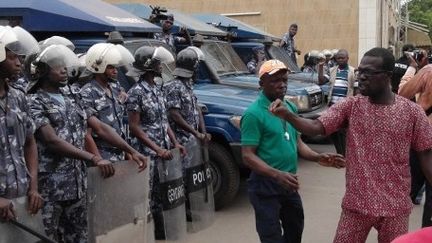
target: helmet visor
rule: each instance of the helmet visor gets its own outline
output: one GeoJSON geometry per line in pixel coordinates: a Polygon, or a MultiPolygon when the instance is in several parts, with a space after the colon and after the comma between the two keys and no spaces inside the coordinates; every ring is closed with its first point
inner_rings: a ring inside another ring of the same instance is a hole
{"type": "Polygon", "coordinates": [[[156,48],[153,54],[152,58],[157,60],[161,62],[162,63],[169,64],[174,62],[175,61],[174,57],[171,52],[167,50],[167,49],[161,46],[156,48]]]}
{"type": "MultiPolygon", "coordinates": [[[[6,48],[18,55],[26,56],[40,51],[38,43],[34,37],[28,32],[22,28],[18,26],[14,27],[9,30],[16,36],[16,41],[6,44],[6,48]]],[[[8,33],[4,33],[6,34],[10,34],[10,32],[8,33]]]]}
{"type": "Polygon", "coordinates": [[[69,77],[76,76],[79,71],[80,63],[78,58],[74,52],[73,52],[67,47],[63,45],[51,45],[41,52],[40,55],[36,58],[36,62],[44,63],[48,65],[49,67],[53,69],[66,68],[69,77]]]}
{"type": "Polygon", "coordinates": [[[75,50],[75,46],[69,39],[59,36],[53,36],[51,37],[39,42],[40,49],[43,50],[47,48],[48,46],[56,44],[59,45],[63,45],[67,47],[73,51],[75,50]]]}
{"type": "Polygon", "coordinates": [[[132,66],[132,65],[135,60],[132,54],[128,49],[123,46],[118,44],[119,45],[115,45],[117,50],[121,55],[121,59],[118,65],[119,66],[123,66],[128,67],[132,66]]]}
{"type": "Polygon", "coordinates": [[[199,62],[200,61],[201,61],[205,60],[205,56],[201,49],[197,47],[193,46],[189,46],[191,47],[187,47],[187,48],[192,50],[197,54],[199,62]]]}

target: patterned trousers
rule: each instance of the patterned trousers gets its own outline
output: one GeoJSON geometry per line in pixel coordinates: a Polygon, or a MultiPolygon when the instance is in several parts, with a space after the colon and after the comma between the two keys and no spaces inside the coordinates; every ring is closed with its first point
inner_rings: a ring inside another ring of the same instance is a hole
{"type": "Polygon", "coordinates": [[[64,201],[46,201],[42,209],[43,222],[47,236],[50,237],[58,242],[71,243],[87,243],[88,241],[87,209],[86,200],[86,196],[80,199],[64,201]]]}
{"type": "Polygon", "coordinates": [[[378,231],[378,243],[389,243],[399,236],[407,233],[409,224],[409,215],[390,217],[377,217],[360,214],[349,210],[343,209],[338,226],[335,238],[333,243],[364,243],[372,227],[378,231]]]}

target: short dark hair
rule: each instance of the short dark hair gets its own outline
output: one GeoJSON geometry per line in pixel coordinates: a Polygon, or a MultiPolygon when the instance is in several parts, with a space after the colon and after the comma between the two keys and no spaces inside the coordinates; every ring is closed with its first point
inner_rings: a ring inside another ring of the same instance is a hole
{"type": "Polygon", "coordinates": [[[368,51],[364,54],[364,57],[368,56],[371,57],[377,57],[382,58],[383,62],[382,63],[382,69],[388,71],[393,71],[395,63],[395,59],[392,53],[388,50],[384,48],[380,48],[376,47],[368,51]]]}
{"type": "Polygon", "coordinates": [[[402,51],[405,52],[410,50],[414,50],[415,48],[413,44],[406,44],[402,47],[402,51]]]}
{"type": "Polygon", "coordinates": [[[296,23],[292,23],[290,26],[290,28],[293,27],[298,28],[298,25],[296,23]]]}

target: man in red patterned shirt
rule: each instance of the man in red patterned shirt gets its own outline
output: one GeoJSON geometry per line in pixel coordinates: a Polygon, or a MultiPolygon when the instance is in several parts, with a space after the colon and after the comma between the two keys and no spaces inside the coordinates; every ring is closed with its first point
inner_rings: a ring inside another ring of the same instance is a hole
{"type": "Polygon", "coordinates": [[[409,217],[412,207],[410,196],[410,183],[409,152],[410,148],[418,152],[422,168],[428,180],[432,182],[432,126],[421,107],[406,99],[393,93],[390,84],[395,60],[392,54],[384,48],[374,48],[365,53],[357,70],[361,95],[350,97],[332,106],[318,120],[312,120],[301,118],[287,110],[280,101],[276,101],[268,108],[274,114],[288,121],[299,131],[307,135],[330,134],[342,128],[347,128],[346,181],[346,191],[342,204],[342,212],[334,241],[336,243],[352,242],[359,243],[365,242],[368,234],[373,226],[378,232],[378,243],[389,243],[398,236],[407,233],[409,217]]]}

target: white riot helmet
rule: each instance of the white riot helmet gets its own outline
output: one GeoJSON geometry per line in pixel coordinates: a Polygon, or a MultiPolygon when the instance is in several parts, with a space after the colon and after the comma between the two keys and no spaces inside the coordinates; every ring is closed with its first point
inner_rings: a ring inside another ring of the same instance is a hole
{"type": "Polygon", "coordinates": [[[108,43],[99,43],[92,46],[88,51],[86,55],[86,68],[93,73],[104,73],[108,65],[118,66],[121,65],[122,55],[118,49],[114,44],[108,43]]]}
{"type": "MultiPolygon", "coordinates": [[[[31,64],[31,72],[35,77],[34,81],[29,85],[28,89],[28,93],[32,93],[36,91],[40,81],[49,74],[50,69],[65,69],[69,77],[75,76],[78,71],[80,65],[79,60],[75,53],[70,50],[70,49],[63,45],[51,45],[42,51],[31,64]]],[[[64,81],[67,82],[67,80],[64,81]]]]}
{"type": "Polygon", "coordinates": [[[39,42],[40,49],[43,50],[49,46],[52,45],[56,44],[59,45],[63,45],[67,47],[73,51],[75,50],[75,45],[68,39],[64,37],[60,36],[53,36],[51,37],[39,42]]]}
{"type": "Polygon", "coordinates": [[[332,49],[331,51],[333,55],[333,57],[337,54],[339,50],[337,49],[332,49]]]}
{"type": "Polygon", "coordinates": [[[130,68],[133,64],[134,60],[135,61],[134,57],[130,51],[122,45],[120,44],[116,44],[115,46],[120,53],[121,55],[121,59],[119,64],[120,66],[124,66],[128,68],[130,68]]]}
{"type": "Polygon", "coordinates": [[[325,49],[321,52],[323,53],[325,57],[327,57],[331,58],[333,55],[331,51],[327,49],[325,49]]]}
{"type": "Polygon", "coordinates": [[[317,50],[311,50],[309,53],[309,57],[319,58],[320,52],[317,50]]]}
{"type": "Polygon", "coordinates": [[[14,27],[6,26],[0,26],[0,62],[3,62],[6,58],[6,50],[11,51],[18,55],[22,56],[26,56],[35,53],[39,52],[39,47],[37,42],[35,38],[28,32],[22,28],[18,26],[14,27]]]}

